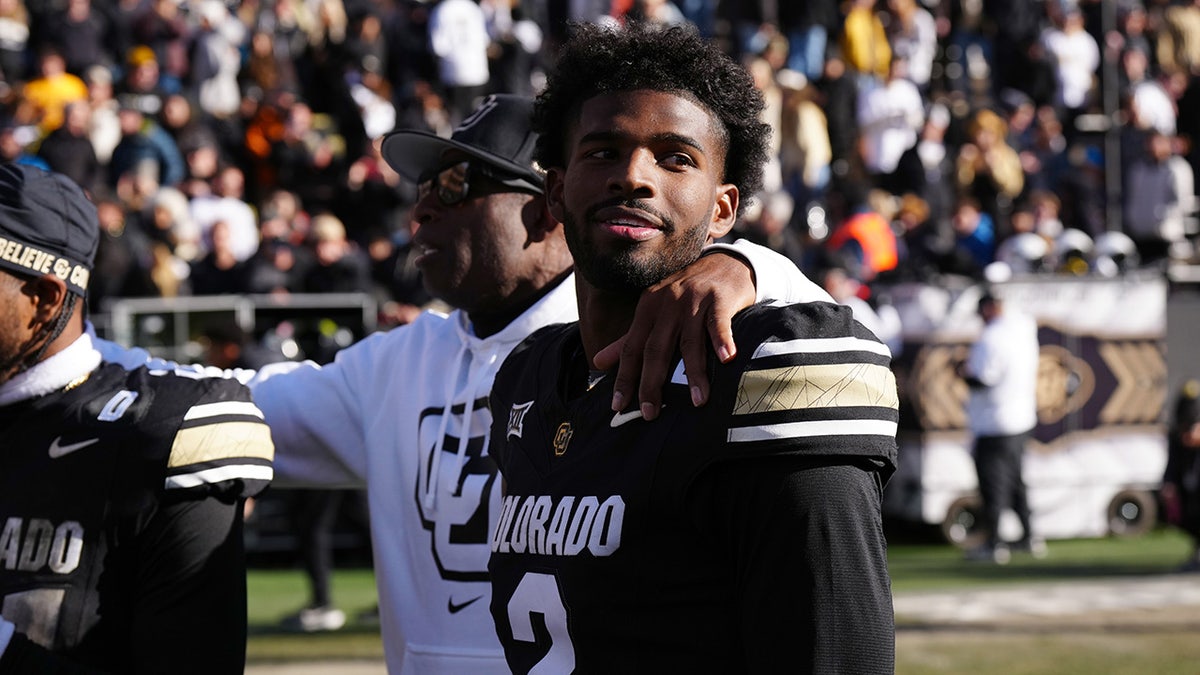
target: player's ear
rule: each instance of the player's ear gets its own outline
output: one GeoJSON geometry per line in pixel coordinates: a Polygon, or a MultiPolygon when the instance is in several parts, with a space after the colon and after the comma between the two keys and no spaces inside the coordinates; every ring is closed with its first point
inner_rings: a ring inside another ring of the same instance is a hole
{"type": "Polygon", "coordinates": [[[26,286],[35,304],[34,320],[45,324],[55,319],[66,300],[68,290],[65,282],[54,275],[47,274],[30,279],[26,286]]]}
{"type": "Polygon", "coordinates": [[[546,202],[549,210],[554,219],[560,223],[564,221],[563,193],[564,187],[564,170],[560,168],[552,168],[547,171],[544,179],[545,185],[545,192],[546,202]]]}
{"type": "Polygon", "coordinates": [[[524,206],[522,212],[522,218],[528,233],[528,241],[539,242],[554,234],[561,226],[559,222],[550,211],[546,197],[542,195],[537,195],[528,201],[524,206]]]}
{"type": "Polygon", "coordinates": [[[730,184],[721,184],[716,187],[716,193],[708,233],[710,241],[719,239],[727,234],[732,228],[736,220],[739,202],[739,191],[736,185],[730,184]]]}

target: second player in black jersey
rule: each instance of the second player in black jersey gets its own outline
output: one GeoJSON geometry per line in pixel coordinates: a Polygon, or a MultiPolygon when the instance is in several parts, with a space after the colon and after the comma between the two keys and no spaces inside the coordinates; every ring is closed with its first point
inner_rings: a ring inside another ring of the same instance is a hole
{"type": "Polygon", "coordinates": [[[0,408],[0,434],[5,439],[0,464],[0,612],[22,634],[9,647],[0,663],[19,672],[51,672],[65,662],[113,672],[240,672],[243,666],[246,623],[245,571],[242,557],[241,500],[260,491],[271,477],[269,430],[243,385],[222,379],[196,379],[106,364],[58,391],[0,408]]]}
{"type": "Polygon", "coordinates": [[[63,176],[27,166],[0,164],[0,413],[0,674],[11,675],[186,673],[232,675],[245,670],[246,594],[242,533],[242,500],[262,489],[272,477],[273,445],[261,412],[251,401],[248,389],[233,380],[196,378],[189,373],[105,365],[83,326],[84,300],[99,236],[95,208],[77,186],[63,176]]]}

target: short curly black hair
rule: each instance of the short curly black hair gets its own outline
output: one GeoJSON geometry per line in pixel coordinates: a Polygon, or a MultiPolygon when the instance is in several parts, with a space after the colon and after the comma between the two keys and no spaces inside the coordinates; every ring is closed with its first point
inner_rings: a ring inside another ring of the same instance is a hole
{"type": "Polygon", "coordinates": [[[726,156],[723,181],[736,185],[740,193],[739,214],[762,187],[762,169],[767,160],[770,127],[759,120],[765,102],[746,69],[689,26],[662,28],[633,21],[622,28],[582,23],[571,24],[571,36],[560,50],[555,67],[535,104],[533,126],[540,134],[534,157],[543,167],[564,167],[567,132],[585,100],[602,94],[642,89],[685,94],[699,102],[719,121],[726,135],[726,156]]]}

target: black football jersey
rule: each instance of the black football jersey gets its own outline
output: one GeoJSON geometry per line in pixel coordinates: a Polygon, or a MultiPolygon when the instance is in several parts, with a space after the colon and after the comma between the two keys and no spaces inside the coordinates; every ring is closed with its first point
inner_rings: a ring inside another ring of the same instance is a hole
{"type": "Polygon", "coordinates": [[[0,616],[15,624],[18,634],[0,662],[0,672],[11,666],[17,672],[74,672],[69,663],[118,672],[241,672],[245,646],[245,586],[241,534],[241,499],[259,492],[271,478],[273,449],[269,431],[247,388],[233,380],[202,379],[142,368],[129,371],[118,365],[103,365],[74,387],[0,408],[0,616]]]}
{"type": "Polygon", "coordinates": [[[879,655],[861,673],[890,670],[892,618],[878,497],[896,462],[897,393],[888,351],[841,306],[826,302],[787,306],[757,305],[734,317],[738,356],[727,365],[710,358],[711,396],[705,407],[694,408],[680,370],[664,389],[661,416],[647,423],[636,410],[613,414],[611,376],[585,391],[587,373],[577,324],[544,328],[516,349],[499,371],[492,394],[492,451],[505,479],[503,506],[492,544],[493,616],[513,672],[743,672],[753,663],[751,626],[802,626],[784,642],[797,645],[797,672],[821,668],[821,651],[837,640],[854,641],[853,630],[879,642],[879,655]],[[857,587],[853,599],[837,599],[828,567],[833,557],[857,587]],[[778,594],[756,569],[783,575],[778,594]],[[854,618],[793,615],[843,612],[862,614],[854,618]],[[789,600],[774,606],[772,595],[789,600]]]}

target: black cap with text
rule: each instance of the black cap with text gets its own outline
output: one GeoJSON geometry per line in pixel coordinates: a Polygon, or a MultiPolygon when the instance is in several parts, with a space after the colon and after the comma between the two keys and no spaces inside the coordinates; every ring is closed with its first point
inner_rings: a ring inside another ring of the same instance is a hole
{"type": "Polygon", "coordinates": [[[541,193],[544,188],[543,173],[532,160],[537,134],[531,129],[533,98],[509,94],[495,94],[487,97],[453,132],[449,139],[425,131],[411,130],[395,130],[384,137],[380,151],[391,167],[408,180],[415,182],[434,171],[445,167],[443,157],[447,151],[457,150],[510,174],[515,180],[501,182],[541,193]]]}
{"type": "Polygon", "coordinates": [[[0,165],[0,266],[12,272],[27,276],[53,275],[65,282],[72,292],[85,296],[99,240],[99,226],[95,207],[80,187],[67,177],[29,165],[7,163],[0,165]]]}

